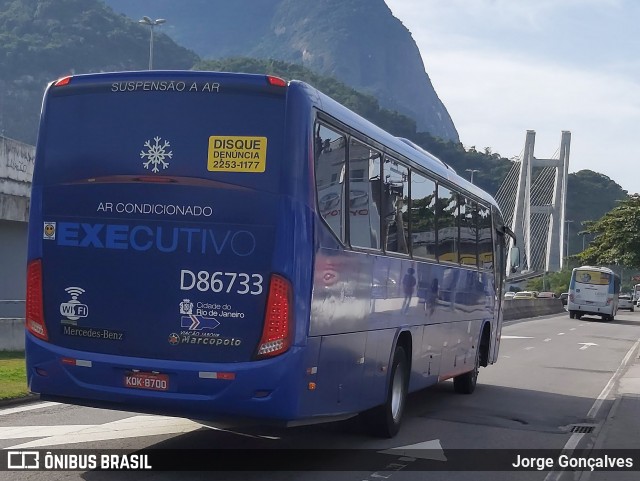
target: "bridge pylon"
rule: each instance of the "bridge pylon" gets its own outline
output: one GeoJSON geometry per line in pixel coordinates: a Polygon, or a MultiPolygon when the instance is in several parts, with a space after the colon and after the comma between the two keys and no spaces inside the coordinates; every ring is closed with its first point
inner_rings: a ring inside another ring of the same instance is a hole
{"type": "Polygon", "coordinates": [[[520,247],[523,254],[522,270],[539,269],[543,266],[532,266],[531,217],[535,214],[549,214],[549,225],[546,244],[546,254],[544,270],[549,271],[560,271],[564,264],[563,248],[565,241],[566,196],[571,135],[570,131],[562,131],[559,159],[539,159],[534,156],[535,137],[536,133],[532,130],[527,130],[524,150],[518,180],[514,214],[512,220],[512,229],[516,235],[516,242],[520,247]],[[542,205],[532,205],[531,195],[532,179],[532,171],[534,167],[555,168],[555,173],[553,191],[550,203],[542,205]]]}

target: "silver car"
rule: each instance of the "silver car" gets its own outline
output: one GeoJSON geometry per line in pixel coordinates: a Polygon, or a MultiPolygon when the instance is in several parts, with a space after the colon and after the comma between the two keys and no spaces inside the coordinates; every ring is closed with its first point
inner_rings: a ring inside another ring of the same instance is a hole
{"type": "Polygon", "coordinates": [[[624,294],[618,296],[619,302],[618,306],[618,310],[625,309],[627,309],[634,313],[634,306],[632,298],[632,296],[624,294]]]}

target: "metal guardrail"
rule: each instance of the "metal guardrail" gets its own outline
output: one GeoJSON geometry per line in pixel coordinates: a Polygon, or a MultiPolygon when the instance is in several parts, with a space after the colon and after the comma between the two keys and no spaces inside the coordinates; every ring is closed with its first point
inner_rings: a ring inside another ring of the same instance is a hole
{"type": "Polygon", "coordinates": [[[25,300],[5,299],[0,299],[0,318],[24,318],[25,312],[25,300]]]}

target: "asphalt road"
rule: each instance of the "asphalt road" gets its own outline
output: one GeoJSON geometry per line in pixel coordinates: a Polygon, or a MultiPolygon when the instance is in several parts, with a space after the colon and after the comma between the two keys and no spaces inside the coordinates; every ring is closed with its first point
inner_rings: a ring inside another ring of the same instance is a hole
{"type": "MultiPolygon", "coordinates": [[[[0,448],[7,450],[52,449],[122,449],[133,452],[143,449],[179,449],[186,453],[205,448],[236,448],[247,469],[255,469],[258,455],[264,460],[271,448],[275,459],[290,452],[297,467],[306,461],[328,468],[301,472],[282,471],[216,472],[160,472],[132,473],[89,470],[85,472],[3,472],[0,477],[13,480],[54,479],[99,481],[121,479],[195,480],[204,479],[260,480],[321,479],[362,481],[443,479],[506,480],[515,479],[547,481],[577,479],[577,474],[546,471],[497,472],[437,471],[470,454],[464,449],[511,450],[506,454],[537,452],[529,450],[595,447],[616,396],[618,382],[636,358],[640,331],[640,312],[619,314],[614,322],[604,323],[597,318],[569,319],[568,314],[506,323],[504,328],[498,363],[480,371],[478,387],[472,395],[455,395],[451,381],[410,396],[402,430],[396,438],[389,440],[371,438],[364,433],[360,420],[282,430],[232,429],[201,425],[187,419],[167,418],[41,402],[0,410],[0,448]],[[315,449],[305,453],[291,449],[315,449]]],[[[191,458],[194,463],[206,461],[213,469],[224,460],[191,458]]],[[[482,451],[480,455],[487,460],[503,451],[482,451]]],[[[637,443],[618,447],[640,449],[637,443]]]]}

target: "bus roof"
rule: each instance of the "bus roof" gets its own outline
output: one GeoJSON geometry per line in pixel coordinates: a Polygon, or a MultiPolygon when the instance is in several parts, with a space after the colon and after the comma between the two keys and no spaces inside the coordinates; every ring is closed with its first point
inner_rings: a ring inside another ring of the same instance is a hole
{"type": "Polygon", "coordinates": [[[586,266],[577,267],[573,269],[573,271],[582,270],[591,270],[595,271],[611,273],[611,274],[615,274],[613,270],[609,268],[605,267],[595,266],[590,266],[586,265],[586,266]]]}

